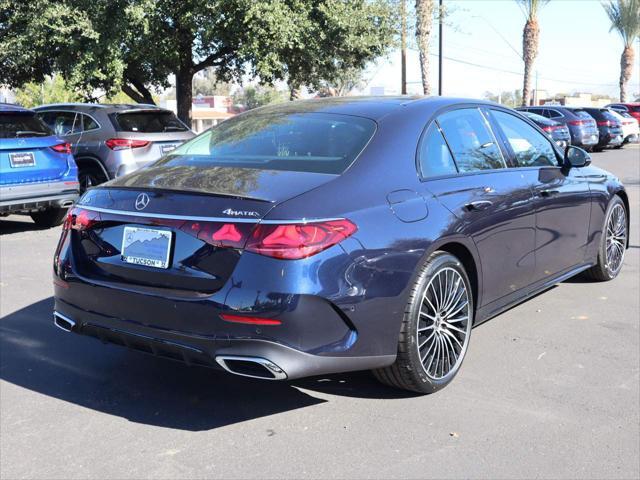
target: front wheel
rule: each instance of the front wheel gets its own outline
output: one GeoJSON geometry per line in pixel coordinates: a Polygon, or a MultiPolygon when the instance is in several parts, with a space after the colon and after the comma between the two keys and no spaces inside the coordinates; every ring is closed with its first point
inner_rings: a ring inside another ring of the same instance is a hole
{"type": "Polygon", "coordinates": [[[606,281],[614,279],[619,273],[622,267],[627,246],[627,235],[628,226],[626,209],[624,203],[618,195],[614,196],[607,209],[597,259],[597,264],[585,272],[586,277],[597,281],[606,281]]]}
{"type": "Polygon", "coordinates": [[[470,337],[474,311],[472,290],[465,270],[461,263],[455,256],[443,251],[437,251],[431,255],[421,269],[406,307],[400,331],[396,361],[393,365],[372,371],[376,378],[383,383],[398,388],[423,393],[432,393],[442,388],[452,381],[459,370],[466,353],[470,337]]]}
{"type": "Polygon", "coordinates": [[[47,210],[31,213],[30,215],[32,219],[38,227],[45,228],[50,228],[62,224],[65,218],[68,208],[52,208],[47,210]]]}

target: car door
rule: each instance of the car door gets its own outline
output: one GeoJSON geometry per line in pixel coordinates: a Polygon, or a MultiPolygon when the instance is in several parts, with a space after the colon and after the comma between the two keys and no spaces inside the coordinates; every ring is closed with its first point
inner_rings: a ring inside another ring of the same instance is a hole
{"type": "Polygon", "coordinates": [[[37,113],[38,115],[54,132],[58,137],[71,144],[72,154],[76,155],[78,152],[78,146],[80,142],[83,130],[82,123],[82,116],[72,111],[62,111],[48,110],[37,113]]]}
{"type": "Polygon", "coordinates": [[[492,109],[490,114],[499,127],[501,139],[513,157],[515,163],[527,180],[533,184],[534,196],[532,204],[536,219],[535,256],[536,267],[534,277],[535,281],[545,281],[584,263],[588,235],[591,200],[589,188],[579,169],[574,168],[568,169],[562,166],[562,160],[547,137],[525,121],[510,113],[502,110],[492,109]]]}
{"type": "Polygon", "coordinates": [[[534,271],[535,227],[535,216],[530,207],[532,199],[531,185],[527,184],[519,172],[509,167],[486,118],[479,108],[460,108],[440,114],[423,136],[419,150],[419,162],[426,191],[434,196],[457,217],[456,233],[473,239],[480,257],[482,276],[482,296],[479,307],[483,307],[527,286],[534,271]]]}

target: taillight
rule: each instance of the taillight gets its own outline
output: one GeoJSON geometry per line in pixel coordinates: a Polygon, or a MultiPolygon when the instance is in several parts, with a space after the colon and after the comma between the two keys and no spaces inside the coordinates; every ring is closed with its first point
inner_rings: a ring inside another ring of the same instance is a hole
{"type": "Polygon", "coordinates": [[[569,121],[568,123],[573,126],[579,126],[588,125],[589,122],[586,120],[571,120],[573,121],[569,121]]]}
{"type": "Polygon", "coordinates": [[[240,249],[244,247],[247,239],[254,225],[253,224],[235,223],[201,222],[189,221],[180,226],[181,230],[205,242],[217,247],[235,248],[240,249]]]}
{"type": "Polygon", "coordinates": [[[71,144],[66,142],[64,143],[59,144],[49,147],[53,150],[59,153],[64,153],[68,154],[71,153],[71,144]]]}
{"type": "Polygon", "coordinates": [[[597,124],[599,126],[604,126],[609,127],[613,126],[609,120],[605,120],[601,121],[598,121],[597,124]]]}
{"type": "Polygon", "coordinates": [[[111,138],[105,141],[105,145],[109,148],[113,150],[131,149],[145,147],[151,142],[144,140],[129,139],[119,138],[111,138]]]}
{"type": "Polygon", "coordinates": [[[356,232],[357,227],[348,219],[318,222],[287,224],[259,224],[252,233],[245,248],[248,251],[262,255],[282,259],[302,259],[316,254],[340,242],[356,232]]]}
{"type": "Polygon", "coordinates": [[[562,127],[558,125],[555,125],[551,126],[546,126],[542,128],[545,132],[552,132],[561,128],[562,127]]]}
{"type": "Polygon", "coordinates": [[[68,211],[66,219],[63,226],[63,230],[69,230],[71,229],[81,231],[88,230],[92,228],[94,224],[100,221],[100,213],[89,210],[86,210],[79,207],[74,207],[68,211]]]}

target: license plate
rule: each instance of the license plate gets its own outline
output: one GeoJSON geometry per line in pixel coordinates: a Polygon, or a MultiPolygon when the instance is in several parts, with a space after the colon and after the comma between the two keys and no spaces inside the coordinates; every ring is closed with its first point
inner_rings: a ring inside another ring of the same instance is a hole
{"type": "Polygon", "coordinates": [[[124,262],[132,264],[164,269],[169,268],[169,260],[171,247],[172,231],[135,227],[124,227],[121,253],[121,257],[124,262]]]}
{"type": "Polygon", "coordinates": [[[29,152],[30,153],[13,153],[9,155],[10,161],[10,167],[15,168],[28,167],[35,166],[35,161],[34,154],[29,152]]]}
{"type": "Polygon", "coordinates": [[[161,146],[161,150],[163,155],[168,153],[174,150],[178,146],[177,145],[172,145],[163,145],[161,146]]]}

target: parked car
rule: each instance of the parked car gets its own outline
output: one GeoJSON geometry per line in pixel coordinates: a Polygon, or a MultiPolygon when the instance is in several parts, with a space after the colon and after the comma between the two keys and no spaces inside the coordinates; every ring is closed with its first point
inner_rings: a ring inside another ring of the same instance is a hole
{"type": "Polygon", "coordinates": [[[599,134],[595,120],[587,113],[583,110],[554,105],[550,106],[544,105],[518,108],[517,110],[534,113],[567,125],[571,134],[571,143],[584,148],[590,150],[599,142],[599,134]]]}
{"type": "Polygon", "coordinates": [[[614,103],[605,106],[608,108],[610,108],[620,112],[628,113],[630,115],[640,122],[640,103],[636,102],[637,103],[614,103]]]}
{"type": "Polygon", "coordinates": [[[570,132],[566,124],[560,123],[537,114],[525,111],[520,112],[531,120],[550,136],[559,147],[564,149],[571,144],[571,137],[570,132]]]}
{"type": "Polygon", "coordinates": [[[355,98],[347,97],[294,102],[261,108],[234,117],[193,139],[152,165],[87,191],[68,217],[54,258],[55,324],[58,328],[192,364],[220,367],[234,374],[276,380],[372,368],[382,383],[427,394],[446,386],[460,369],[473,326],[581,271],[598,280],[611,280],[621,271],[628,237],[629,204],[624,187],[616,177],[591,165],[587,152],[571,145],[563,152],[533,122],[499,104],[441,97],[355,98]]]}
{"type": "Polygon", "coordinates": [[[61,224],[68,209],[78,197],[78,187],[77,168],[70,151],[70,145],[54,135],[52,131],[36,117],[35,112],[12,104],[0,103],[0,217],[12,214],[28,214],[38,226],[49,227],[61,224]]]}
{"type": "Polygon", "coordinates": [[[170,111],[152,105],[104,104],[55,104],[34,108],[38,115],[57,135],[70,143],[79,169],[79,176],[82,192],[90,187],[133,171],[158,159],[186,140],[192,138],[196,135],[170,111]]]}
{"type": "Polygon", "coordinates": [[[614,147],[622,145],[624,137],[621,123],[618,120],[607,108],[598,108],[587,107],[580,109],[585,111],[595,119],[599,132],[599,141],[597,145],[593,147],[594,151],[600,151],[608,147],[614,147]]]}
{"type": "MultiPolygon", "coordinates": [[[[626,112],[619,112],[610,108],[609,111],[618,121],[621,124],[623,137],[623,144],[630,143],[635,143],[640,141],[640,129],[638,120],[626,112]]],[[[621,145],[614,148],[620,148],[623,146],[621,145]]]]}

